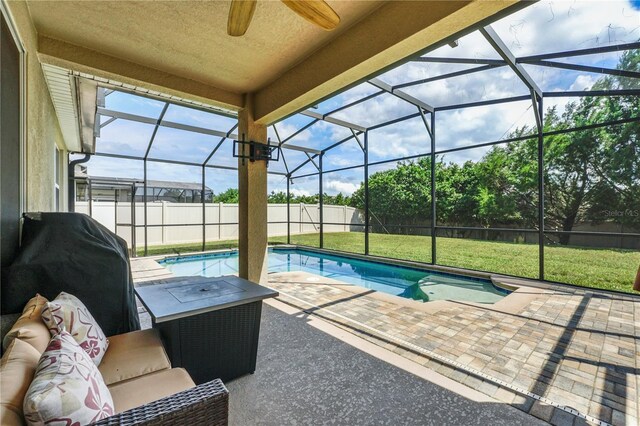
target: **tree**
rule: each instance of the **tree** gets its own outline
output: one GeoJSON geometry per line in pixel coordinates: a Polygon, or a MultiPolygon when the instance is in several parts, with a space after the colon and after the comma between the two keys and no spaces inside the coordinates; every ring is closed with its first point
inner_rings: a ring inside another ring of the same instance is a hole
{"type": "MultiPolygon", "coordinates": [[[[598,223],[608,221],[640,230],[640,143],[640,122],[634,121],[620,125],[601,127],[545,137],[545,190],[546,200],[545,213],[551,226],[564,231],[571,231],[577,223],[585,222],[598,223]]],[[[640,98],[636,96],[614,96],[610,97],[584,97],[579,102],[569,104],[562,117],[547,113],[544,130],[550,131],[640,116],[640,98]]],[[[596,81],[592,90],[609,90],[640,87],[638,80],[615,76],[608,76],[596,81]]],[[[640,50],[630,50],[623,54],[617,68],[622,69],[640,71],[640,50]]],[[[565,234],[560,237],[560,244],[568,244],[569,236],[565,234]]]]}
{"type": "Polygon", "coordinates": [[[351,205],[352,201],[350,196],[344,196],[341,192],[333,196],[325,193],[324,192],[323,199],[323,203],[326,205],[330,205],[347,206],[351,205]]]}
{"type": "Polygon", "coordinates": [[[235,204],[239,202],[239,193],[238,189],[234,188],[229,188],[218,195],[213,197],[213,201],[219,203],[235,204]]]}
{"type": "MultiPolygon", "coordinates": [[[[622,226],[628,226],[640,232],[640,121],[637,120],[620,125],[597,129],[594,133],[594,138],[598,140],[596,158],[590,167],[596,178],[590,198],[590,204],[585,213],[586,218],[598,224],[612,218],[622,226]]],[[[582,113],[589,116],[591,120],[601,122],[640,116],[640,96],[619,96],[597,98],[597,106],[585,105],[582,113]]],[[[608,76],[599,80],[594,86],[595,90],[640,89],[640,79],[612,76],[608,76]]],[[[617,68],[627,70],[640,71],[640,50],[631,50],[623,53],[617,68]]]]}
{"type": "MultiPolygon", "coordinates": [[[[615,126],[598,127],[566,133],[556,131],[640,116],[640,97],[636,96],[586,97],[567,105],[561,116],[554,107],[547,109],[544,119],[544,165],[545,227],[570,232],[579,223],[613,223],[640,232],[640,119],[615,126]]],[[[437,221],[439,225],[494,227],[521,227],[534,228],[538,226],[538,142],[535,129],[524,127],[513,131],[507,138],[523,137],[530,134],[533,138],[493,146],[482,159],[460,165],[439,160],[436,164],[437,221]]],[[[415,161],[401,162],[393,169],[375,173],[369,177],[370,210],[372,223],[403,224],[427,223],[430,219],[430,157],[415,161]]],[[[640,89],[640,80],[608,75],[597,81],[592,90],[640,89]]],[[[630,50],[623,54],[617,68],[640,71],[640,50],[630,50]]],[[[352,206],[364,209],[364,189],[362,185],[351,197],[352,206]]],[[[560,234],[559,243],[568,244],[570,234],[560,234]]]]}
{"type": "MultiPolygon", "coordinates": [[[[476,165],[476,173],[478,180],[477,209],[477,220],[480,226],[491,227],[498,226],[532,228],[537,227],[538,221],[538,192],[537,137],[500,145],[494,145],[488,153],[476,165]]],[[[520,137],[531,134],[531,129],[523,128],[515,131],[510,137],[520,137]]]]}
{"type": "MultiPolygon", "coordinates": [[[[417,161],[400,162],[396,168],[374,173],[369,178],[369,193],[371,221],[372,225],[410,225],[425,224],[425,215],[430,213],[430,159],[422,159],[417,161]]],[[[362,184],[351,196],[350,205],[360,209],[364,209],[364,186],[362,184]]]]}
{"type": "MultiPolygon", "coordinates": [[[[640,231],[640,121],[634,121],[620,125],[592,128],[566,133],[552,133],[556,131],[640,116],[640,98],[635,96],[585,97],[567,105],[563,114],[559,116],[555,108],[549,108],[545,114],[544,131],[551,134],[544,138],[544,159],[545,215],[546,227],[569,232],[579,223],[601,224],[606,221],[640,231]]],[[[537,226],[537,139],[494,147],[477,165],[482,177],[479,198],[479,218],[497,223],[521,223],[537,226]]],[[[640,80],[614,76],[606,76],[597,81],[592,90],[610,90],[640,87],[640,80]]],[[[621,58],[618,69],[640,71],[640,50],[626,52],[621,58]]],[[[508,136],[517,137],[532,132],[534,129],[522,128],[508,136]]],[[[560,234],[560,244],[568,244],[570,234],[560,234]]]]}
{"type": "Polygon", "coordinates": [[[287,202],[287,196],[285,192],[280,191],[278,192],[272,191],[268,196],[267,202],[273,204],[286,204],[287,202]]]}

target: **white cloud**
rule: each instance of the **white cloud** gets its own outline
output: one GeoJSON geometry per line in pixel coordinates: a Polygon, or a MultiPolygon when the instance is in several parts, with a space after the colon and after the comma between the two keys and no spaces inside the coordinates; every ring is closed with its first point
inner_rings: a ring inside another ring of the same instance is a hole
{"type": "Polygon", "coordinates": [[[120,159],[116,160],[110,158],[104,157],[93,156],[88,163],[82,165],[87,167],[88,176],[99,177],[111,177],[131,179],[143,179],[143,165],[142,161],[120,159]]]}
{"type": "Polygon", "coordinates": [[[357,184],[350,182],[346,182],[338,180],[330,180],[326,182],[323,182],[326,193],[331,193],[332,190],[338,193],[342,193],[344,195],[350,195],[354,192],[359,188],[359,184],[357,184]]]}
{"type": "Polygon", "coordinates": [[[292,196],[308,196],[313,194],[311,193],[317,193],[317,191],[311,191],[303,188],[295,187],[297,188],[292,188],[291,187],[290,192],[292,196]]]}
{"type": "MultiPolygon", "coordinates": [[[[276,124],[277,131],[282,141],[283,140],[289,137],[299,130],[303,126],[296,126],[292,124],[283,122],[276,124]]],[[[308,141],[311,137],[311,132],[308,130],[304,130],[295,136],[290,143],[297,144],[308,141]]],[[[275,131],[272,135],[274,140],[276,139],[275,131]]]]}
{"type": "Polygon", "coordinates": [[[416,107],[390,94],[383,94],[335,114],[332,117],[367,127],[400,117],[417,111],[416,107]]]}
{"type": "Polygon", "coordinates": [[[601,0],[599,1],[541,1],[526,8],[493,24],[493,26],[516,56],[520,56],[585,48],[637,41],[640,36],[638,12],[633,10],[628,0],[601,0]]]}
{"type": "Polygon", "coordinates": [[[577,90],[575,91],[587,90],[592,87],[597,80],[598,79],[594,77],[589,75],[579,75],[571,85],[568,90],[577,90]]]}
{"type": "Polygon", "coordinates": [[[96,141],[96,147],[99,152],[111,153],[127,155],[144,155],[153,133],[154,125],[139,123],[127,120],[115,120],[101,128],[100,136],[96,141]]]}

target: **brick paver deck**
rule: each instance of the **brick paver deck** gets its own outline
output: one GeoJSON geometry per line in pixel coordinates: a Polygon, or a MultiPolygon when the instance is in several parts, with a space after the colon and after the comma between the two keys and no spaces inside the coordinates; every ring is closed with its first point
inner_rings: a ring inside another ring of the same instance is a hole
{"type": "Polygon", "coordinates": [[[640,382],[640,298],[561,286],[552,286],[535,295],[525,307],[514,313],[502,312],[492,308],[460,303],[448,303],[446,308],[433,312],[413,308],[407,303],[394,303],[388,298],[381,298],[370,291],[355,292],[349,286],[326,279],[310,282],[307,275],[300,273],[270,274],[270,286],[281,293],[281,300],[306,312],[330,320],[348,330],[500,400],[509,403],[553,424],[566,425],[602,422],[617,425],[638,425],[638,389],[640,382]],[[557,408],[554,404],[571,409],[557,408]]]}

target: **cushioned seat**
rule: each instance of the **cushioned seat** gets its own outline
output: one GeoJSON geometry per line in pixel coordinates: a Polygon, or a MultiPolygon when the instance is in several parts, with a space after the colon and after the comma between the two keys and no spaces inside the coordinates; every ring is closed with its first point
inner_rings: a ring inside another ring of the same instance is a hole
{"type": "Polygon", "coordinates": [[[116,414],[137,407],[191,388],[196,386],[187,372],[181,368],[174,368],[172,369],[160,371],[137,378],[114,384],[109,386],[109,390],[111,394],[115,407],[116,414]]]}
{"type": "Polygon", "coordinates": [[[24,424],[23,409],[23,401],[35,373],[39,360],[41,354],[35,348],[16,337],[11,342],[8,347],[0,362],[0,423],[4,426],[20,426],[24,424]]]}
{"type": "Polygon", "coordinates": [[[12,341],[19,335],[20,340],[28,343],[34,347],[41,355],[44,352],[50,340],[51,336],[49,331],[41,318],[41,313],[44,306],[48,300],[39,295],[35,295],[26,305],[21,315],[8,332],[3,340],[3,348],[6,350],[12,341]]]}
{"type": "Polygon", "coordinates": [[[99,369],[106,384],[110,385],[151,373],[172,368],[157,330],[148,329],[131,332],[109,337],[109,346],[99,365],[99,369]]]}

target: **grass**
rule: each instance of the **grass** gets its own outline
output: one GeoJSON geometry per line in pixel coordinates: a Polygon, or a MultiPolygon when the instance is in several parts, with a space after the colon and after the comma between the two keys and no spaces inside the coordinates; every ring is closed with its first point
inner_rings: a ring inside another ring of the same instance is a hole
{"type": "MultiPolygon", "coordinates": [[[[640,251],[629,250],[547,246],[545,250],[545,278],[549,280],[602,289],[632,292],[632,285],[640,260],[640,251]]],[[[437,237],[437,264],[532,278],[538,278],[538,245],[437,237]]],[[[386,257],[424,262],[431,262],[431,239],[427,236],[416,236],[377,234],[370,234],[370,254],[386,257]]],[[[324,248],[364,254],[364,233],[352,232],[348,233],[324,233],[324,248]]],[[[175,253],[174,248],[181,252],[201,250],[201,244],[191,244],[171,247],[149,247],[149,255],[156,254],[175,253]]],[[[292,244],[319,246],[319,234],[291,235],[292,244]]],[[[207,250],[237,247],[237,241],[217,241],[206,244],[207,250]]],[[[286,243],[286,236],[269,238],[269,243],[286,243]]]]}

